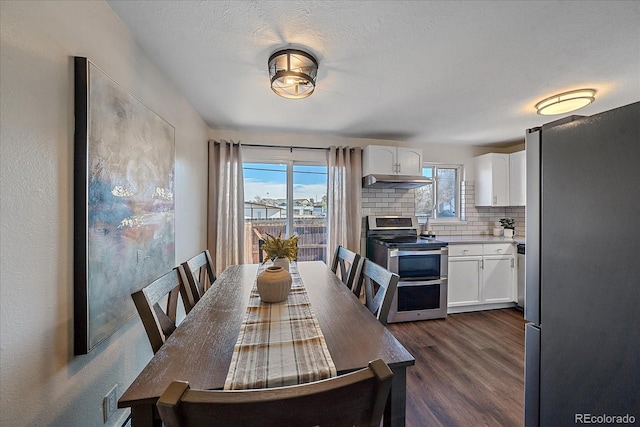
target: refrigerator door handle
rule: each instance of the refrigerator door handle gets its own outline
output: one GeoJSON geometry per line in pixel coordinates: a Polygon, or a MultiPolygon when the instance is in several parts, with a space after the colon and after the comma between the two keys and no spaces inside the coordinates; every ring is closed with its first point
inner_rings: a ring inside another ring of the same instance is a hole
{"type": "Polygon", "coordinates": [[[525,278],[525,290],[524,315],[525,319],[536,324],[541,324],[540,299],[540,281],[541,231],[541,150],[541,129],[529,129],[525,135],[526,153],[526,206],[525,210],[526,244],[525,261],[526,265],[525,278]]]}
{"type": "Polygon", "coordinates": [[[525,376],[524,417],[524,427],[539,427],[540,423],[540,348],[541,331],[540,328],[530,323],[525,326],[525,376]]]}

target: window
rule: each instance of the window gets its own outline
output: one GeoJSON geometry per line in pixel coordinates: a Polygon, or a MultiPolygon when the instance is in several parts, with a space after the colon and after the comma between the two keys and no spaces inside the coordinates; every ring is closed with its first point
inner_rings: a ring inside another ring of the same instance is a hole
{"type": "Polygon", "coordinates": [[[295,234],[299,236],[298,261],[325,260],[327,207],[327,168],[325,164],[320,165],[289,160],[284,162],[270,163],[243,163],[245,206],[245,233],[248,262],[259,263],[258,238],[265,234],[289,236],[295,234]]]}
{"type": "Polygon", "coordinates": [[[461,220],[460,205],[461,177],[462,165],[425,165],[422,170],[424,176],[428,177],[433,179],[433,183],[422,187],[416,188],[415,194],[416,200],[416,216],[423,219],[452,220],[461,220]]]}

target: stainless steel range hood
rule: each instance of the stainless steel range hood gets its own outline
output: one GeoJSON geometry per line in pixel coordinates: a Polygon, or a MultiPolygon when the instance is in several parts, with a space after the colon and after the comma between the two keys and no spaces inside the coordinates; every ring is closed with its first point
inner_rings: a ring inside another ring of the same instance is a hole
{"type": "Polygon", "coordinates": [[[362,181],[365,188],[417,188],[432,183],[433,179],[422,176],[406,175],[388,175],[372,174],[363,177],[362,181]]]}

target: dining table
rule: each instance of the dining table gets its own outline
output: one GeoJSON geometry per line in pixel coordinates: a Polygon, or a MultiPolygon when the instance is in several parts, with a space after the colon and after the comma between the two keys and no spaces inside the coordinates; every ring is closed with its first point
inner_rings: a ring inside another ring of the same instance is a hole
{"type": "MultiPolygon", "coordinates": [[[[131,421],[133,427],[161,425],[155,403],[170,383],[175,380],[187,380],[192,389],[223,389],[252,289],[255,285],[259,264],[229,265],[221,274],[119,399],[118,408],[131,408],[131,421]]],[[[322,261],[305,261],[296,263],[297,270],[304,284],[311,307],[316,317],[335,367],[337,375],[348,373],[368,366],[370,361],[380,358],[389,366],[393,373],[392,387],[386,406],[383,420],[385,426],[404,426],[406,407],[406,368],[415,364],[415,359],[391,333],[322,261]]]]}

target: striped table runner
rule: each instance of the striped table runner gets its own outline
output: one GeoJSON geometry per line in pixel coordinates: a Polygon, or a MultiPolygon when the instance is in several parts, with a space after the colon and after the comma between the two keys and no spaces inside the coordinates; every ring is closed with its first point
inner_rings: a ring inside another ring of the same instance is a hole
{"type": "MultiPolygon", "coordinates": [[[[326,346],[325,340],[311,306],[305,289],[295,263],[291,263],[292,288],[287,300],[281,303],[269,304],[261,301],[254,283],[247,309],[234,350],[230,367],[224,386],[225,390],[275,387],[305,383],[336,376],[336,368],[326,346]]],[[[266,266],[261,266],[258,270],[259,275],[266,266]]]]}

